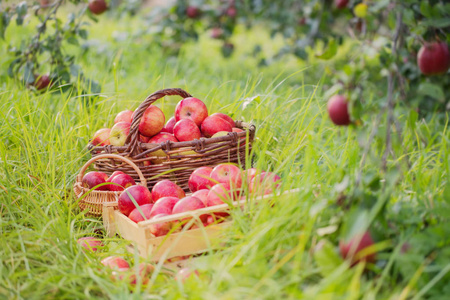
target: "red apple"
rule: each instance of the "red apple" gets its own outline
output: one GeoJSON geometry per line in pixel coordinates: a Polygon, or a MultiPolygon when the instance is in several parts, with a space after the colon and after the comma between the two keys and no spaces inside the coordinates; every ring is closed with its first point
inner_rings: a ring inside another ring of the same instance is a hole
{"type": "Polygon", "coordinates": [[[264,172],[256,175],[251,181],[249,188],[250,193],[254,193],[263,194],[265,195],[273,193],[273,187],[277,188],[279,187],[281,182],[281,178],[276,174],[271,172],[264,172]]]}
{"type": "Polygon", "coordinates": [[[220,164],[213,169],[210,175],[212,181],[219,183],[230,183],[233,189],[240,189],[242,185],[242,170],[238,167],[232,164],[220,164]]]}
{"type": "Polygon", "coordinates": [[[233,6],[231,6],[226,10],[226,14],[230,17],[232,18],[236,17],[237,13],[237,9],[233,6]]]}
{"type": "Polygon", "coordinates": [[[148,220],[151,218],[150,213],[151,215],[151,211],[154,205],[154,204],[149,203],[151,204],[146,204],[139,206],[143,214],[143,216],[141,213],[138,208],[134,208],[130,213],[128,217],[133,221],[133,222],[138,223],[142,221],[148,220]]]}
{"type": "MultiPolygon", "coordinates": [[[[172,228],[172,223],[170,222],[162,222],[164,223],[159,223],[151,224],[149,228],[150,232],[156,237],[165,235],[169,233],[172,228]]],[[[162,218],[167,216],[171,214],[168,214],[163,213],[161,214],[155,215],[152,219],[152,220],[155,219],[162,218]]]]}
{"type": "Polygon", "coordinates": [[[149,204],[154,202],[152,198],[152,194],[150,192],[147,188],[140,185],[136,185],[126,188],[119,197],[118,202],[118,208],[124,215],[128,216],[137,206],[141,206],[145,204],[149,204]],[[137,204],[136,206],[132,199],[134,199],[137,204]]]}
{"type": "Polygon", "coordinates": [[[157,107],[151,104],[144,112],[139,125],[139,131],[142,135],[150,137],[155,135],[159,133],[162,129],[164,127],[165,119],[164,113],[157,107]]]}
{"type": "Polygon", "coordinates": [[[139,136],[141,144],[142,143],[148,143],[148,142],[150,138],[151,137],[147,137],[140,134],[139,136]]]}
{"type": "Polygon", "coordinates": [[[350,259],[352,267],[361,261],[366,261],[371,263],[375,262],[376,257],[376,253],[367,254],[361,257],[357,254],[364,249],[375,244],[369,232],[365,232],[354,236],[348,241],[343,241],[342,239],[339,243],[339,247],[341,255],[344,259],[350,259]]]}
{"type": "Polygon", "coordinates": [[[173,182],[169,180],[162,180],[155,184],[153,188],[152,189],[152,196],[154,201],[156,201],[161,198],[164,197],[174,197],[181,198],[185,197],[185,193],[182,188],[181,188],[173,182]]]}
{"type": "Polygon", "coordinates": [[[239,128],[233,127],[232,130],[232,132],[238,132],[236,133],[243,132],[244,132],[244,130],[239,128]]]}
{"type": "Polygon", "coordinates": [[[160,198],[155,202],[149,217],[152,217],[161,214],[165,214],[170,215],[172,212],[173,208],[175,205],[180,199],[178,197],[174,197],[168,196],[170,197],[164,197],[160,198]]]}
{"type": "Polygon", "coordinates": [[[130,267],[127,261],[122,258],[123,257],[114,256],[110,256],[100,261],[105,266],[109,267],[112,269],[129,269],[130,267]]]}
{"type": "Polygon", "coordinates": [[[211,33],[210,34],[211,38],[215,39],[219,39],[223,34],[223,30],[219,27],[215,27],[211,29],[211,33]]]}
{"type": "Polygon", "coordinates": [[[450,54],[448,46],[445,42],[433,42],[431,43],[427,43],[421,47],[418,53],[417,58],[417,63],[421,71],[425,75],[438,75],[445,74],[449,68],[450,64],[450,54]]]}
{"type": "Polygon", "coordinates": [[[231,189],[230,184],[231,183],[228,182],[224,183],[220,183],[213,186],[209,192],[207,196],[207,207],[223,204],[226,202],[230,202],[235,200],[235,194],[231,189]]]}
{"type": "Polygon", "coordinates": [[[109,141],[111,129],[107,128],[103,128],[95,132],[94,136],[91,142],[91,144],[95,146],[99,146],[110,145],[110,139],[109,141]]]}
{"type": "Polygon", "coordinates": [[[34,87],[35,86],[37,90],[41,90],[46,88],[50,86],[51,84],[51,79],[49,75],[43,74],[45,75],[37,76],[36,76],[37,78],[34,83],[34,87]]]}
{"type": "Polygon", "coordinates": [[[115,124],[120,122],[124,122],[131,123],[132,121],[132,116],[134,112],[130,110],[124,110],[126,111],[119,112],[115,118],[114,121],[115,124]]]}
{"type": "Polygon", "coordinates": [[[222,113],[215,113],[210,116],[216,116],[221,118],[227,121],[231,126],[231,127],[235,127],[235,123],[233,119],[227,115],[222,113]]]}
{"type": "Polygon", "coordinates": [[[202,189],[208,189],[210,188],[218,182],[216,182],[212,181],[210,176],[213,169],[209,167],[202,167],[198,168],[193,172],[191,174],[188,181],[188,185],[191,192],[195,192],[202,189]]]}
{"type": "Polygon", "coordinates": [[[116,146],[122,146],[124,145],[130,130],[131,123],[125,122],[119,122],[114,125],[111,130],[110,135],[110,144],[116,146]]]}
{"type": "MultiPolygon", "coordinates": [[[[198,198],[190,196],[188,196],[178,201],[173,208],[172,213],[172,214],[176,214],[199,209],[204,208],[206,207],[204,203],[198,198]]],[[[200,220],[204,223],[206,222],[208,215],[203,215],[199,216],[200,220]]]]}
{"type": "Polygon", "coordinates": [[[333,95],[329,100],[327,106],[328,111],[330,118],[333,122],[334,124],[339,125],[349,125],[351,122],[348,110],[348,102],[346,97],[341,95],[333,95]]]}
{"type": "Polygon", "coordinates": [[[175,117],[171,117],[167,122],[161,131],[162,132],[167,132],[173,134],[173,129],[176,123],[175,117]]]}
{"type": "Polygon", "coordinates": [[[188,119],[184,119],[177,122],[174,127],[174,134],[175,136],[180,142],[185,141],[190,141],[196,139],[200,139],[201,135],[200,129],[199,128],[192,120],[188,119]]]}
{"type": "Polygon", "coordinates": [[[99,15],[105,12],[107,9],[108,8],[106,3],[105,0],[90,0],[88,6],[89,9],[93,14],[98,15],[99,15]]]}
{"type": "Polygon", "coordinates": [[[335,0],[335,4],[338,9],[343,9],[347,7],[349,0],[335,0]]]}
{"type": "Polygon", "coordinates": [[[148,143],[153,143],[157,144],[162,143],[167,141],[178,142],[178,141],[174,135],[166,132],[161,132],[149,139],[148,143]]]}
{"type": "Polygon", "coordinates": [[[200,9],[194,6],[188,6],[186,11],[186,15],[190,18],[194,18],[192,19],[198,18],[201,14],[201,13],[200,9]]]}
{"type": "Polygon", "coordinates": [[[209,116],[202,122],[201,126],[201,130],[203,134],[207,137],[211,137],[212,136],[216,133],[221,131],[232,132],[232,127],[229,122],[222,118],[217,116],[209,116]]]}
{"type": "Polygon", "coordinates": [[[184,269],[180,269],[177,274],[176,277],[177,280],[182,280],[180,281],[184,282],[193,275],[197,277],[199,276],[199,272],[196,270],[192,270],[188,268],[182,268],[184,269]]]}
{"type": "MultiPolygon", "coordinates": [[[[101,172],[92,171],[85,174],[82,179],[82,186],[86,188],[91,189],[98,185],[106,182],[108,178],[108,177],[105,173],[101,172]]],[[[109,186],[107,185],[106,185],[95,188],[95,190],[103,191],[107,191],[109,190],[109,186]]]]}
{"type": "Polygon", "coordinates": [[[198,190],[192,194],[193,197],[197,197],[198,198],[207,206],[207,198],[209,191],[209,189],[200,189],[202,190],[198,190]]]}
{"type": "MultiPolygon", "coordinates": [[[[149,278],[148,277],[154,270],[154,266],[150,264],[146,263],[140,263],[138,269],[139,267],[139,275],[138,275],[141,279],[143,285],[147,284],[149,282],[149,278]]],[[[136,285],[138,281],[138,280],[134,271],[129,278],[129,281],[131,285],[136,285]]]]}
{"type": "Polygon", "coordinates": [[[249,185],[254,177],[258,174],[263,173],[263,172],[255,168],[251,168],[244,171],[247,183],[249,185]]]}
{"type": "Polygon", "coordinates": [[[114,171],[107,180],[107,182],[111,182],[111,181],[115,176],[120,175],[127,174],[121,171],[114,171]]]}
{"type": "Polygon", "coordinates": [[[103,243],[102,243],[101,239],[94,237],[84,237],[77,240],[77,243],[85,249],[91,251],[96,252],[98,249],[98,247],[103,247],[103,243]]]}
{"type": "Polygon", "coordinates": [[[175,119],[177,122],[184,119],[189,119],[193,121],[198,126],[200,126],[205,118],[208,117],[208,113],[207,108],[203,101],[196,98],[190,97],[181,100],[177,105],[175,109],[175,119]]]}
{"type": "Polygon", "coordinates": [[[110,182],[115,183],[108,186],[111,191],[122,191],[127,188],[136,184],[134,180],[130,175],[126,174],[120,174],[113,177],[110,182]],[[119,185],[114,185],[117,184],[119,185]]]}

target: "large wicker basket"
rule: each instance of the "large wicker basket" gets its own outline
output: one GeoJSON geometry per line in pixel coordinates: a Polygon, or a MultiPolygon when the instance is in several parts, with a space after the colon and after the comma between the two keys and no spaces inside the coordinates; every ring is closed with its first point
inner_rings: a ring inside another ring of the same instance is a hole
{"type": "Polygon", "coordinates": [[[96,216],[102,216],[103,204],[105,203],[118,201],[118,198],[122,192],[118,191],[104,191],[94,190],[90,191],[90,189],[82,186],[82,179],[88,167],[93,163],[99,160],[106,159],[112,159],[120,161],[129,165],[138,175],[139,181],[137,184],[147,187],[147,182],[139,168],[130,160],[121,156],[113,154],[102,154],[90,159],[81,169],[79,174],[77,175],[74,187],[75,194],[78,200],[78,204],[81,210],[89,209],[87,215],[96,216]]]}
{"type": "MultiPolygon", "coordinates": [[[[256,126],[239,121],[235,121],[235,126],[244,130],[243,132],[231,132],[224,136],[212,138],[203,138],[196,140],[184,142],[173,142],[169,141],[159,144],[141,143],[138,127],[142,117],[146,109],[157,100],[165,96],[177,95],[183,98],[191,97],[190,94],[179,88],[171,88],[158,91],[148,96],[135,111],[129,134],[126,141],[125,146],[95,146],[90,143],[88,147],[93,157],[106,153],[114,153],[128,158],[137,165],[146,179],[148,188],[152,188],[155,183],[164,179],[175,181],[179,186],[188,192],[188,180],[191,173],[197,168],[203,166],[213,167],[222,163],[235,163],[245,167],[246,158],[250,152],[255,134],[256,126]],[[164,157],[152,155],[159,150],[165,153],[164,157]]],[[[113,158],[95,160],[95,168],[108,174],[120,170],[130,175],[136,180],[139,176],[138,172],[128,164],[124,164],[121,160],[113,158]]]]}

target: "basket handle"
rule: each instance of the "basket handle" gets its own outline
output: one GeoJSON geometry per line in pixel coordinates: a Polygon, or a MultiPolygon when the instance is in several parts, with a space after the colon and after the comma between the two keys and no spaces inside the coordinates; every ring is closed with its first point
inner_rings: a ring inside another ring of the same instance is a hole
{"type": "Polygon", "coordinates": [[[113,154],[102,154],[92,158],[88,161],[85,164],[81,169],[79,174],[77,176],[77,182],[81,182],[85,172],[90,165],[94,162],[100,159],[109,158],[118,159],[130,165],[137,173],[139,177],[141,184],[141,185],[146,186],[147,182],[143,174],[136,164],[127,158],[119,155],[113,154]]]}
{"type": "Polygon", "coordinates": [[[139,140],[139,125],[142,117],[146,109],[153,103],[157,100],[165,96],[177,95],[183,97],[183,98],[192,97],[189,93],[179,88],[170,88],[168,89],[163,89],[149,95],[139,106],[135,111],[133,119],[131,124],[130,131],[125,143],[128,147],[126,151],[132,155],[135,155],[138,146],[139,140]]]}

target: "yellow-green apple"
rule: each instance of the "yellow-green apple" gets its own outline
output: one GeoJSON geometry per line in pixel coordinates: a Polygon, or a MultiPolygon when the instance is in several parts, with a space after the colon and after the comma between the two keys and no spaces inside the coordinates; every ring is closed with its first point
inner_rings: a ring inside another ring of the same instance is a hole
{"type": "Polygon", "coordinates": [[[156,201],[161,198],[164,197],[176,197],[180,199],[184,197],[185,197],[185,193],[182,188],[181,188],[176,184],[173,182],[169,180],[162,180],[155,184],[152,189],[152,196],[154,201],[156,201]]]}
{"type": "Polygon", "coordinates": [[[449,68],[450,64],[450,54],[448,46],[446,42],[433,42],[429,43],[425,43],[420,49],[417,55],[417,63],[421,72],[425,75],[436,75],[445,74],[449,68]]]}
{"type": "Polygon", "coordinates": [[[346,97],[341,95],[333,95],[329,100],[327,106],[328,111],[330,119],[332,120],[334,124],[339,125],[349,125],[351,122],[348,110],[348,102],[346,97]]]}
{"type": "Polygon", "coordinates": [[[131,123],[125,122],[119,122],[114,125],[111,129],[110,136],[110,144],[114,146],[122,146],[124,145],[130,130],[131,123]]]}
{"type": "MultiPolygon", "coordinates": [[[[172,213],[173,214],[184,213],[182,212],[192,211],[206,207],[205,205],[199,198],[191,196],[190,196],[183,198],[178,201],[173,208],[172,213]]],[[[204,214],[199,216],[199,219],[204,223],[206,222],[208,215],[204,214]]],[[[185,218],[181,221],[185,221],[190,219],[189,218],[185,218]]]]}
{"type": "Polygon", "coordinates": [[[175,124],[174,129],[174,136],[181,142],[186,141],[190,141],[195,139],[199,139],[201,137],[201,133],[199,128],[192,120],[188,119],[182,119],[175,124]]]}
{"type": "Polygon", "coordinates": [[[374,243],[373,239],[368,231],[358,234],[352,237],[347,241],[341,240],[339,243],[339,247],[341,255],[344,259],[349,259],[351,263],[351,267],[362,261],[370,262],[371,263],[375,262],[376,256],[375,252],[371,251],[362,255],[360,253],[362,250],[373,245],[374,243]]]}
{"type": "Polygon", "coordinates": [[[216,133],[221,131],[232,132],[232,127],[229,122],[222,118],[217,116],[209,116],[202,122],[201,126],[201,130],[204,135],[208,138],[212,136],[216,133]]]}
{"type": "MultiPolygon", "coordinates": [[[[150,232],[156,237],[165,235],[169,233],[172,228],[172,223],[170,222],[163,222],[161,223],[155,223],[150,225],[149,228],[150,232]]],[[[170,214],[160,213],[162,214],[158,214],[153,217],[152,220],[162,218],[167,216],[170,214]]]]}
{"type": "Polygon", "coordinates": [[[131,123],[132,121],[132,116],[134,112],[130,110],[126,110],[118,113],[115,118],[114,121],[115,124],[121,122],[126,122],[131,123]]]}
{"type": "Polygon", "coordinates": [[[79,239],[78,238],[77,242],[80,246],[89,251],[95,252],[99,249],[97,248],[103,247],[103,243],[102,243],[101,239],[94,237],[84,237],[79,239]]]}
{"type": "Polygon", "coordinates": [[[279,187],[281,183],[281,179],[277,174],[270,172],[264,172],[260,174],[258,174],[251,180],[250,187],[250,193],[256,193],[259,195],[263,194],[264,195],[270,194],[273,192],[273,188],[276,188],[275,189],[279,187]]]}
{"type": "Polygon", "coordinates": [[[209,191],[209,189],[200,189],[193,193],[192,196],[195,197],[199,198],[205,205],[206,207],[207,205],[207,198],[209,191]]]}
{"type": "Polygon", "coordinates": [[[129,269],[130,267],[127,261],[121,257],[117,256],[109,256],[100,261],[103,265],[108,267],[112,269],[121,270],[129,269]]]}
{"type": "Polygon", "coordinates": [[[162,129],[164,127],[165,119],[164,113],[157,107],[151,104],[144,112],[139,125],[139,132],[143,135],[149,137],[153,136],[159,133],[162,129]]]}
{"type": "Polygon", "coordinates": [[[154,204],[150,203],[151,204],[146,204],[139,206],[140,210],[142,211],[143,215],[141,213],[138,208],[134,208],[130,213],[128,217],[133,221],[133,222],[138,223],[142,221],[148,220],[151,218],[150,215],[152,209],[154,204]]]}
{"type": "Polygon", "coordinates": [[[128,216],[137,206],[141,206],[145,204],[149,204],[154,202],[152,198],[152,194],[146,187],[139,185],[135,185],[130,187],[129,187],[123,191],[119,197],[118,202],[118,208],[124,215],[128,216]],[[134,204],[135,201],[137,205],[134,204]]]}
{"type": "Polygon", "coordinates": [[[175,109],[175,118],[176,122],[185,119],[189,119],[193,121],[197,126],[200,126],[204,119],[208,117],[208,113],[206,105],[202,101],[196,98],[190,97],[181,100],[177,105],[175,109]]]}
{"type": "Polygon", "coordinates": [[[152,217],[161,214],[171,214],[174,206],[180,199],[177,197],[167,196],[169,197],[164,197],[160,198],[155,202],[149,217],[152,217]]]}
{"type": "MultiPolygon", "coordinates": [[[[105,173],[101,172],[92,171],[85,174],[82,179],[82,185],[83,187],[91,189],[100,184],[104,183],[108,180],[108,176],[105,173]]],[[[105,185],[95,188],[95,190],[103,191],[107,191],[109,190],[109,186],[108,185],[105,185]]]]}
{"type": "Polygon", "coordinates": [[[189,18],[193,18],[194,19],[200,16],[201,15],[201,11],[198,7],[192,6],[188,6],[186,10],[186,14],[189,18]]]}
{"type": "Polygon", "coordinates": [[[88,4],[88,7],[91,12],[96,15],[99,15],[105,12],[107,9],[108,8],[105,0],[90,0],[88,4]]]}
{"type": "Polygon", "coordinates": [[[227,115],[222,113],[215,113],[210,116],[216,116],[221,118],[227,121],[231,126],[231,127],[235,127],[235,123],[233,119],[227,115]]]}
{"type": "Polygon", "coordinates": [[[110,182],[115,184],[113,184],[109,185],[109,189],[112,191],[122,191],[127,188],[136,184],[134,180],[130,175],[126,174],[120,174],[113,177],[110,182]]]}
{"type": "Polygon", "coordinates": [[[219,183],[230,183],[232,188],[235,190],[239,190],[242,185],[242,170],[238,167],[232,164],[219,164],[213,169],[210,175],[212,181],[219,183]]]}
{"type": "Polygon", "coordinates": [[[99,146],[110,145],[110,135],[111,129],[107,128],[102,128],[95,132],[94,136],[91,142],[91,144],[95,146],[99,146]]]}
{"type": "Polygon", "coordinates": [[[200,167],[195,170],[191,174],[188,181],[188,185],[191,192],[195,192],[202,189],[208,189],[215,185],[217,182],[213,181],[210,176],[213,169],[210,167],[200,167]]]}
{"type": "Polygon", "coordinates": [[[347,7],[349,0],[335,0],[335,4],[338,9],[343,9],[347,7]]]}
{"type": "Polygon", "coordinates": [[[226,131],[220,131],[216,133],[210,138],[214,138],[223,136],[227,136],[228,134],[228,132],[226,131]]]}
{"type": "Polygon", "coordinates": [[[173,129],[176,123],[175,117],[171,117],[167,122],[161,131],[162,132],[167,132],[173,134],[173,129]]]}
{"type": "Polygon", "coordinates": [[[34,83],[33,85],[35,86],[37,90],[41,90],[46,88],[50,86],[51,84],[51,79],[49,75],[45,74],[44,75],[38,76],[36,76],[37,78],[34,83]]]}

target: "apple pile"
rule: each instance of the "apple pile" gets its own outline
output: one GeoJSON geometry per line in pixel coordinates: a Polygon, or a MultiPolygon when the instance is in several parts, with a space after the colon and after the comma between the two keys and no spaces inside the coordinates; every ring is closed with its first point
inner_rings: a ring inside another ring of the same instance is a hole
{"type": "Polygon", "coordinates": [[[85,174],[82,179],[82,186],[89,189],[95,188],[95,190],[104,191],[119,191],[117,192],[124,191],[126,188],[137,185],[133,178],[129,175],[121,171],[115,171],[112,175],[108,177],[108,175],[102,172],[92,171],[85,174]],[[105,183],[112,183],[110,184],[106,184],[101,186],[97,186],[105,183]]]}
{"type": "MultiPolygon", "coordinates": [[[[111,274],[111,278],[113,281],[118,280],[122,281],[127,280],[131,285],[135,285],[138,281],[138,279],[134,271],[130,267],[129,263],[123,258],[118,256],[110,256],[101,260],[101,264],[102,264],[106,267],[110,268],[112,270],[111,274]]],[[[152,264],[142,263],[139,266],[139,271],[138,275],[141,279],[143,284],[147,284],[149,281],[149,275],[153,272],[154,268],[152,264]]]]}
{"type": "MultiPolygon", "coordinates": [[[[221,164],[213,168],[209,167],[198,167],[191,175],[187,184],[192,194],[188,195],[175,183],[169,180],[163,180],[154,185],[151,192],[142,186],[132,186],[128,188],[119,196],[118,205],[120,211],[134,222],[138,223],[147,220],[162,218],[170,215],[182,213],[238,200],[247,184],[249,193],[259,195],[272,193],[274,188],[280,187],[281,179],[278,175],[253,168],[244,171],[232,164],[221,164]]],[[[150,232],[155,236],[163,236],[176,229],[179,222],[186,223],[190,218],[186,218],[172,222],[155,223],[150,226],[150,232]]],[[[229,214],[221,212],[210,215],[204,214],[199,216],[200,221],[206,226],[223,221],[229,214]]],[[[195,224],[192,228],[196,228],[195,224]]]]}
{"type": "MultiPolygon", "coordinates": [[[[190,97],[181,100],[176,107],[174,115],[165,123],[165,115],[157,106],[151,105],[145,110],[140,121],[139,126],[140,141],[143,143],[162,143],[166,141],[178,142],[189,141],[206,137],[208,138],[213,137],[223,136],[230,132],[242,132],[242,129],[235,127],[235,123],[232,118],[225,114],[221,113],[215,113],[209,116],[206,105],[200,100],[196,98],[190,97]]],[[[130,127],[134,116],[134,112],[130,110],[126,110],[119,113],[115,118],[114,125],[111,129],[107,128],[102,128],[95,133],[91,143],[95,146],[103,146],[107,145],[120,146],[124,145],[130,131],[130,127]]],[[[165,156],[164,151],[157,151],[148,155],[151,156],[165,156]]],[[[160,163],[160,160],[153,160],[152,163],[160,163]]]]}

